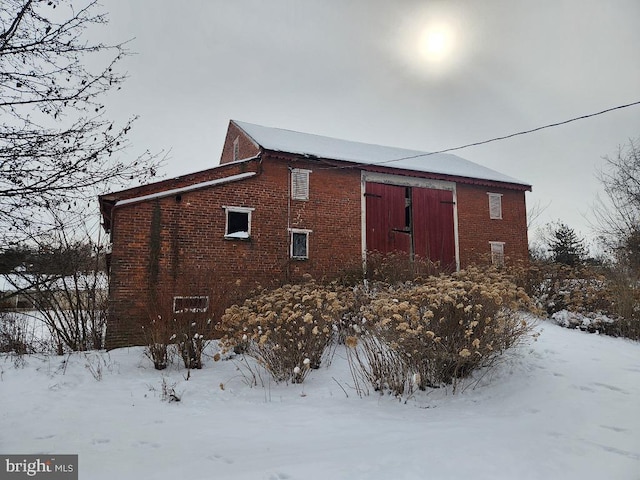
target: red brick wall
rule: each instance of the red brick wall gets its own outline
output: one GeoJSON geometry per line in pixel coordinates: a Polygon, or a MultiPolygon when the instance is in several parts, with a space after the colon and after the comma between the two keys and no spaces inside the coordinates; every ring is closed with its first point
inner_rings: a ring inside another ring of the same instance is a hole
{"type": "Polygon", "coordinates": [[[360,262],[360,173],[356,170],[321,170],[316,163],[283,159],[272,159],[264,155],[261,174],[248,179],[182,194],[179,201],[173,196],[117,207],[113,211],[111,270],[111,299],[107,349],[141,342],[141,324],[148,320],[149,280],[155,288],[173,295],[198,295],[189,285],[196,276],[203,275],[222,285],[234,285],[238,279],[245,288],[297,280],[307,273],[317,279],[334,276],[360,262]],[[251,215],[251,236],[249,240],[225,239],[225,211],[222,206],[233,206],[255,208],[251,215]],[[289,167],[311,169],[309,201],[289,200],[289,167]],[[289,240],[290,236],[287,226],[310,230],[308,260],[290,260],[289,240]]]}
{"type": "MultiPolygon", "coordinates": [[[[199,295],[208,293],[195,290],[193,285],[205,279],[223,290],[236,287],[246,290],[259,284],[263,286],[297,280],[307,273],[319,280],[333,277],[346,270],[358,268],[361,258],[361,173],[359,169],[330,169],[322,162],[302,160],[290,155],[277,155],[264,152],[261,161],[238,163],[188,176],[193,184],[250,170],[258,173],[247,179],[168,197],[115,207],[113,211],[109,325],[107,335],[107,347],[112,348],[142,342],[140,325],[149,320],[149,282],[157,290],[173,295],[199,295]],[[251,215],[251,236],[249,240],[225,239],[225,211],[222,206],[255,208],[251,215]],[[289,199],[290,168],[310,169],[310,198],[306,201],[289,199]],[[308,260],[290,260],[288,228],[310,229],[308,260]]],[[[505,253],[510,259],[527,258],[526,214],[523,191],[459,184],[457,188],[457,199],[460,258],[462,267],[485,260],[490,251],[489,241],[505,241],[505,253]],[[487,192],[502,194],[503,220],[490,220],[487,192]]],[[[148,193],[154,188],[147,186],[143,192],[148,193]]],[[[155,186],[156,190],[167,185],[162,183],[155,186]]]]}
{"type": "Polygon", "coordinates": [[[460,259],[462,269],[470,264],[486,262],[490,254],[490,241],[505,242],[504,251],[507,261],[527,260],[528,256],[527,222],[526,217],[525,192],[492,187],[457,184],[457,193],[458,227],[459,237],[460,259]],[[495,193],[502,194],[502,219],[490,219],[488,193],[495,193]]]}
{"type": "Polygon", "coordinates": [[[238,160],[248,158],[255,156],[259,153],[259,149],[253,141],[232,122],[230,122],[227,132],[223,149],[220,160],[220,164],[226,163],[234,161],[233,154],[234,142],[237,137],[239,144],[239,149],[238,160]]]}

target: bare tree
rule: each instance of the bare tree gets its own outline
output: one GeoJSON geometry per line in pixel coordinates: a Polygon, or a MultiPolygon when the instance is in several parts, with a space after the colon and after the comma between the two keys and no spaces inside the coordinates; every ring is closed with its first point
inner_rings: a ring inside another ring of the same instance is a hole
{"type": "Polygon", "coordinates": [[[604,188],[605,198],[598,198],[594,207],[594,214],[599,232],[606,246],[617,252],[637,243],[640,235],[640,146],[637,141],[631,140],[626,145],[619,147],[617,155],[613,157],[605,157],[605,167],[599,172],[598,177],[604,188]]]}
{"type": "MultiPolygon", "coordinates": [[[[46,218],[43,212],[48,210],[71,209],[91,198],[108,182],[111,186],[122,186],[136,179],[143,181],[154,175],[158,161],[147,152],[131,161],[117,159],[127,144],[127,136],[135,117],[119,127],[106,118],[103,97],[111,89],[119,89],[126,76],[116,72],[116,65],[129,53],[124,43],[108,44],[92,40],[87,34],[91,29],[108,23],[106,14],[100,11],[96,0],[3,0],[0,4],[0,112],[2,119],[0,126],[0,223],[4,231],[31,230],[46,218]]],[[[2,240],[6,247],[6,232],[2,240]]]]}
{"type": "Polygon", "coordinates": [[[13,294],[18,294],[27,299],[32,306],[31,314],[42,321],[49,331],[59,353],[67,349],[78,351],[102,348],[106,325],[107,297],[108,292],[106,266],[106,244],[101,236],[96,241],[88,230],[70,229],[65,227],[73,213],[68,214],[63,217],[56,212],[50,212],[57,227],[29,239],[38,255],[38,262],[25,264],[3,275],[5,282],[13,286],[13,294]]]}
{"type": "Polygon", "coordinates": [[[538,201],[534,204],[529,206],[527,210],[527,228],[530,232],[534,228],[537,222],[544,212],[548,209],[551,204],[549,201],[546,205],[542,205],[540,201],[538,201]]]}

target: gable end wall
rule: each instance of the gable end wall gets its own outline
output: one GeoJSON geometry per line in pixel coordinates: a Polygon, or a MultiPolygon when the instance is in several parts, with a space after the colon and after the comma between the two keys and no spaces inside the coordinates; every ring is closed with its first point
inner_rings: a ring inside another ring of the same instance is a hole
{"type": "Polygon", "coordinates": [[[232,122],[230,122],[228,128],[220,160],[220,165],[234,161],[233,155],[234,147],[234,142],[236,138],[238,139],[239,149],[238,156],[238,160],[254,157],[259,154],[260,148],[238,127],[232,122]]]}
{"type": "Polygon", "coordinates": [[[200,277],[227,289],[239,288],[247,291],[259,285],[263,286],[301,280],[306,273],[319,280],[333,277],[350,268],[358,268],[361,260],[359,225],[360,221],[360,173],[356,170],[322,170],[312,162],[291,158],[285,161],[264,155],[260,174],[245,180],[185,193],[178,199],[172,196],[116,207],[113,213],[109,322],[107,332],[107,349],[142,343],[141,326],[150,320],[147,304],[152,289],[169,293],[165,297],[199,294],[188,291],[195,278],[200,277]],[[225,239],[225,206],[251,207],[251,237],[247,239],[225,239]],[[310,169],[310,198],[306,201],[289,200],[290,167],[310,169]],[[309,229],[309,260],[290,259],[290,228],[309,229]]]}

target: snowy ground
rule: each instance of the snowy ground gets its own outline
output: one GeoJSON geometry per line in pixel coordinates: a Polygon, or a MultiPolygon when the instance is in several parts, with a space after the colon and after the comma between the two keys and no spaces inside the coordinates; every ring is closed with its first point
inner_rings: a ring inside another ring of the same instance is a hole
{"type": "Polygon", "coordinates": [[[364,479],[368,480],[389,479],[640,479],[640,344],[566,329],[544,322],[539,339],[513,354],[493,373],[455,396],[442,390],[418,395],[406,404],[375,393],[361,399],[349,386],[352,382],[342,350],[338,350],[331,367],[311,372],[304,385],[271,385],[265,378],[265,387],[249,388],[235,361],[208,362],[186,380],[184,370],[176,366],[162,373],[154,370],[139,348],[59,357],[30,356],[25,367],[16,369],[9,360],[0,360],[0,453],[78,453],[81,479],[364,479]],[[180,402],[162,401],[162,380],[182,396],[180,402]]]}

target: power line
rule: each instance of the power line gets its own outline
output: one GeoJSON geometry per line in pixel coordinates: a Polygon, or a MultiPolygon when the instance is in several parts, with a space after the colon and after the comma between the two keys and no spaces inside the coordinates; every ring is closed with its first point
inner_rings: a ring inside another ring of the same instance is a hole
{"type": "Polygon", "coordinates": [[[640,101],[635,102],[613,107],[597,112],[576,117],[566,120],[510,134],[485,140],[436,151],[423,153],[399,158],[372,163],[371,165],[380,165],[410,159],[423,157],[460,150],[466,148],[482,145],[511,138],[536,132],[541,130],[555,127],[567,124],[573,122],[601,115],[613,111],[626,108],[633,106],[640,105],[640,101]]]}

